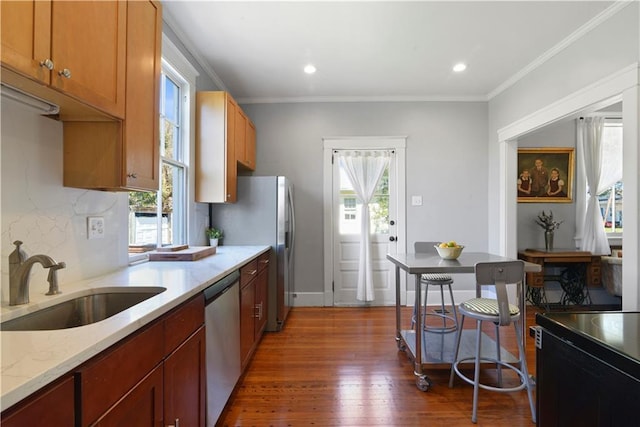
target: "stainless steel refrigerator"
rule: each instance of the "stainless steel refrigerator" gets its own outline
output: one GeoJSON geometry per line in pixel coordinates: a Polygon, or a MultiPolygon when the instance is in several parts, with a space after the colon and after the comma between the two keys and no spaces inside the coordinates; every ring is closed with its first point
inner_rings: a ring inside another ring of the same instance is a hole
{"type": "Polygon", "coordinates": [[[237,202],[233,204],[210,204],[210,224],[223,230],[224,236],[222,241],[224,245],[268,245],[272,247],[271,265],[276,267],[270,269],[267,331],[277,331],[282,328],[292,304],[294,289],[294,260],[293,253],[295,237],[295,221],[292,183],[284,176],[239,176],[237,184],[237,202]]]}

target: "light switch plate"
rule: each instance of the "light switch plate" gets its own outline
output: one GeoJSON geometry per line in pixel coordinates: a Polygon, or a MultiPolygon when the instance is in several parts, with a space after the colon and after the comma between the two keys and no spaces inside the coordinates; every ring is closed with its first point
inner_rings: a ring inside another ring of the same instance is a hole
{"type": "Polygon", "coordinates": [[[93,239],[104,238],[105,226],[104,221],[104,217],[87,217],[87,235],[88,239],[93,239]]]}
{"type": "Polygon", "coordinates": [[[412,196],[411,200],[412,206],[422,206],[422,196],[412,196]]]}

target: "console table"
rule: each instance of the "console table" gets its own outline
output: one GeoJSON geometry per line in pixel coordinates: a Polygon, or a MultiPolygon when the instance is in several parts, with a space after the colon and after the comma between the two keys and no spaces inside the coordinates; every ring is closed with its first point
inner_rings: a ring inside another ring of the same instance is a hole
{"type": "Polygon", "coordinates": [[[518,253],[519,259],[540,265],[542,271],[527,273],[527,300],[536,305],[548,308],[549,303],[546,298],[544,287],[545,282],[552,281],[559,282],[564,292],[559,303],[565,305],[570,303],[577,304],[590,304],[591,300],[588,290],[588,286],[601,286],[601,271],[600,256],[592,254],[588,251],[580,251],[569,249],[556,249],[548,251],[543,249],[527,249],[518,253]],[[550,275],[545,272],[545,266],[565,267],[561,275],[550,275]]]}

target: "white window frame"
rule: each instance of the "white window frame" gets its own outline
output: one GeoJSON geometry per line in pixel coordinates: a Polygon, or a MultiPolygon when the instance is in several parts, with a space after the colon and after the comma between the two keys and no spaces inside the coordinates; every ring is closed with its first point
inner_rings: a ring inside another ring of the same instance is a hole
{"type": "MultiPolygon", "coordinates": [[[[622,121],[622,117],[616,117],[611,114],[607,114],[606,116],[604,125],[605,127],[610,126],[622,127],[623,125],[622,121]]],[[[622,233],[618,232],[610,231],[606,228],[605,229],[606,234],[611,246],[613,244],[612,240],[617,239],[622,240],[622,233]]],[[[615,230],[615,209],[612,213],[612,221],[614,225],[615,230]]],[[[624,177],[621,179],[624,184],[624,177]]],[[[615,200],[615,194],[614,197],[615,200]]]]}
{"type": "MultiPolygon", "coordinates": [[[[184,243],[189,243],[191,240],[190,225],[195,222],[195,201],[193,184],[194,180],[193,171],[189,166],[194,163],[195,129],[195,103],[196,79],[199,74],[191,64],[164,33],[162,39],[162,72],[169,76],[181,86],[182,103],[181,114],[181,132],[183,152],[182,162],[178,162],[184,167],[184,177],[183,190],[184,198],[180,214],[182,223],[181,227],[184,243]]],[[[148,260],[148,254],[129,255],[129,262],[133,263],[148,260]]],[[[173,165],[176,161],[161,158],[159,168],[161,173],[163,161],[173,165]]],[[[161,242],[161,219],[158,215],[159,225],[158,241],[161,242]]],[[[159,201],[158,205],[160,210],[161,203],[159,201]]]]}

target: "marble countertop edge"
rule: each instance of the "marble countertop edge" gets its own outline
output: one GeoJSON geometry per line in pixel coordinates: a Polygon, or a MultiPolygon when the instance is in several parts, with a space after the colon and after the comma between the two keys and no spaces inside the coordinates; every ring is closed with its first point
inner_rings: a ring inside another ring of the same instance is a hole
{"type": "Polygon", "coordinates": [[[48,331],[0,331],[1,362],[0,384],[0,411],[7,409],[31,394],[64,375],[109,347],[179,305],[255,257],[268,250],[269,246],[221,246],[215,255],[196,261],[176,261],[148,262],[127,267],[102,276],[74,283],[61,284],[62,294],[51,297],[32,295],[30,304],[22,306],[10,307],[4,303],[0,309],[0,319],[4,321],[80,296],[111,288],[144,287],[165,287],[165,291],[150,298],[105,320],[82,327],[48,331]]]}

